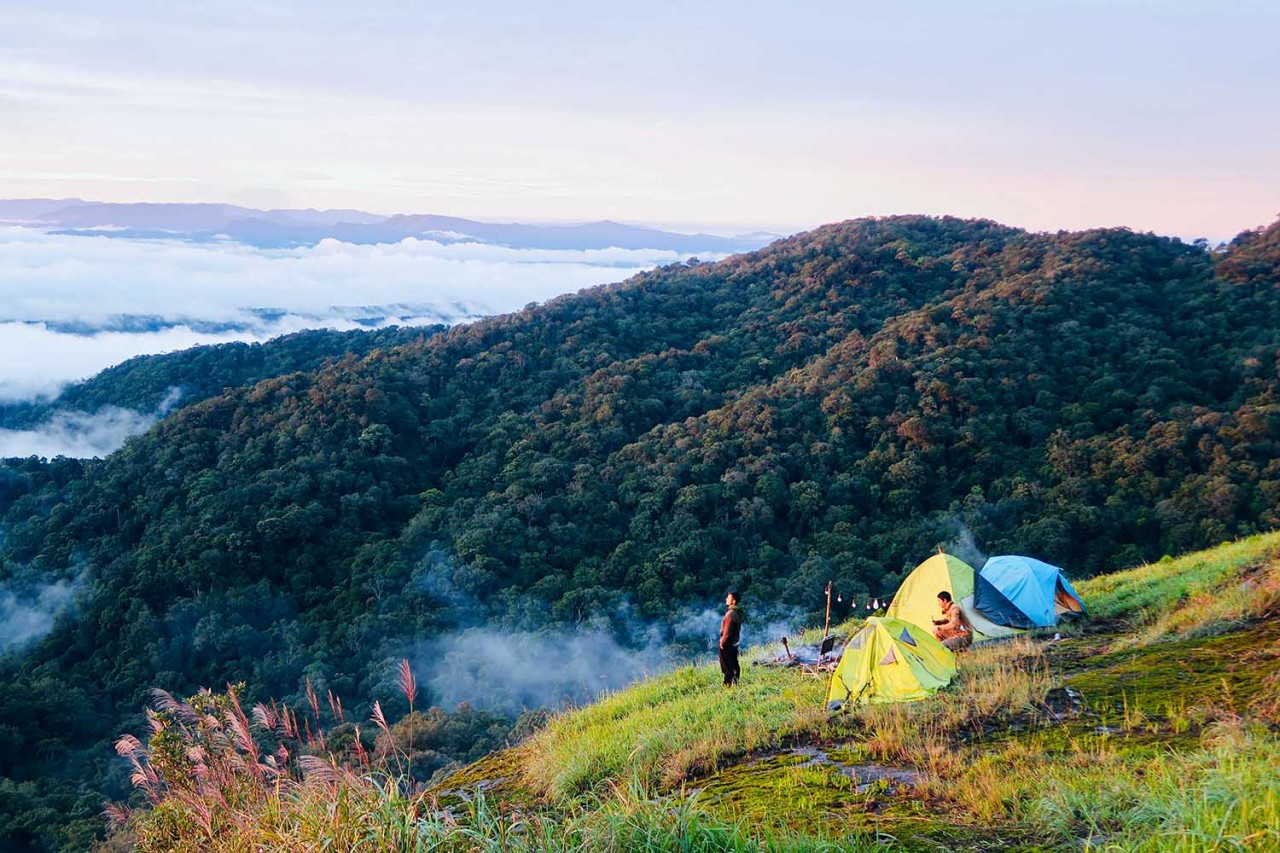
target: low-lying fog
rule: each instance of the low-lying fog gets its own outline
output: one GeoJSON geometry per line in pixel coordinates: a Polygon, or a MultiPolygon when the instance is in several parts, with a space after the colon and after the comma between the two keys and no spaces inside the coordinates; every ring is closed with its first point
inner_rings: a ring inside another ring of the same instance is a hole
{"type": "MultiPolygon", "coordinates": [[[[517,249],[477,243],[441,243],[416,239],[381,245],[356,245],[328,239],[312,247],[261,249],[239,244],[58,235],[30,228],[0,228],[0,403],[54,397],[62,387],[136,355],[174,351],[201,344],[260,341],[308,328],[350,329],[374,326],[455,323],[506,312],[591,286],[622,280],[643,270],[682,259],[675,251],[607,249],[581,250],[517,249]]],[[[154,420],[155,413],[114,410],[101,415],[111,421],[99,430],[92,412],[20,434],[0,429],[0,455],[101,455],[154,420]],[[107,441],[83,438],[96,433],[113,437],[107,441]]]]}

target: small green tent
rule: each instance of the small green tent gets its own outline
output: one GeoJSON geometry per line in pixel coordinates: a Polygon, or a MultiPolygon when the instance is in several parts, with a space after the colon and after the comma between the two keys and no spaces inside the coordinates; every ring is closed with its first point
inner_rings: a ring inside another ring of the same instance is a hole
{"type": "Polygon", "coordinates": [[[826,700],[828,709],[836,710],[846,703],[883,703],[923,699],[950,682],[956,671],[955,656],[925,629],[903,620],[886,617],[870,617],[860,631],[851,638],[829,683],[826,700]]]}
{"type": "Polygon", "coordinates": [[[902,619],[932,631],[933,620],[941,617],[937,596],[940,591],[947,591],[960,606],[964,618],[972,632],[974,642],[1021,633],[1019,629],[995,624],[975,609],[974,602],[978,574],[969,564],[950,554],[938,553],[921,563],[907,576],[894,596],[886,615],[902,619]]]}

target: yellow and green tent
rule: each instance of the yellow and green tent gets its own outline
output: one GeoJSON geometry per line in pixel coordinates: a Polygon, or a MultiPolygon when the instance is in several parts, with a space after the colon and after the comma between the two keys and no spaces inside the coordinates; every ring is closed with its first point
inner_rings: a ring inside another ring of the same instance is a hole
{"type": "Polygon", "coordinates": [[[964,618],[973,633],[974,642],[1021,633],[1019,629],[994,623],[975,608],[975,593],[979,574],[967,563],[952,555],[939,552],[921,563],[905,578],[886,612],[886,616],[898,618],[932,631],[933,620],[941,617],[937,596],[940,591],[946,590],[960,606],[964,618]]]}
{"type": "Polygon", "coordinates": [[[871,617],[849,641],[829,684],[826,700],[828,709],[836,710],[846,703],[883,703],[923,699],[949,683],[956,672],[955,656],[925,629],[904,620],[887,617],[871,617]]]}

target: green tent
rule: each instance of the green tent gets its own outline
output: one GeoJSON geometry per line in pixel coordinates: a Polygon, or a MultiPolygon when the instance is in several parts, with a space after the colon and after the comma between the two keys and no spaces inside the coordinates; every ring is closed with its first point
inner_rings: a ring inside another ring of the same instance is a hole
{"type": "Polygon", "coordinates": [[[955,656],[925,629],[904,620],[887,617],[870,617],[860,631],[851,638],[830,681],[826,698],[828,710],[836,710],[846,703],[883,703],[923,699],[949,683],[956,672],[955,656]]]}
{"type": "Polygon", "coordinates": [[[1021,633],[1018,629],[996,624],[977,611],[974,606],[977,572],[969,565],[955,556],[939,553],[924,561],[907,576],[893,598],[885,615],[902,619],[932,631],[933,620],[941,617],[937,596],[940,591],[946,590],[960,606],[964,618],[973,633],[974,642],[1021,633]]]}

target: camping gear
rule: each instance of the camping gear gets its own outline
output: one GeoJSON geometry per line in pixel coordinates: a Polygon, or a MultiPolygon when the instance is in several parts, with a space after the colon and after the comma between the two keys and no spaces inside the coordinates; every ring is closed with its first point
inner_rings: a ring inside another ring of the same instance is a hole
{"type": "Polygon", "coordinates": [[[1080,598],[1058,567],[1027,556],[1007,555],[991,557],[978,575],[975,604],[976,611],[995,623],[1025,628],[1055,626],[1061,618],[1081,617],[1087,612],[1080,598]]]}
{"type": "MultiPolygon", "coordinates": [[[[793,638],[786,638],[784,645],[786,653],[773,657],[758,659],[752,662],[753,666],[796,668],[807,674],[827,680],[837,665],[840,649],[836,649],[836,654],[822,654],[820,644],[807,644],[798,638],[794,645],[790,642],[793,638]]],[[[840,637],[832,635],[829,639],[834,645],[840,637]]]]}
{"type": "Polygon", "coordinates": [[[904,620],[888,617],[869,617],[862,629],[850,639],[829,684],[826,699],[828,710],[837,710],[845,704],[909,701],[925,698],[948,684],[956,672],[955,655],[932,636],[930,630],[904,620]]]}
{"type": "MultiPolygon", "coordinates": [[[[940,591],[947,591],[960,606],[964,620],[972,632],[974,642],[1017,634],[1018,628],[997,623],[978,611],[974,605],[978,573],[969,565],[955,556],[939,552],[916,567],[904,580],[886,611],[886,616],[901,619],[932,631],[933,620],[941,616],[937,596],[940,591]]],[[[993,589],[987,593],[993,598],[1001,593],[993,589]]]]}

